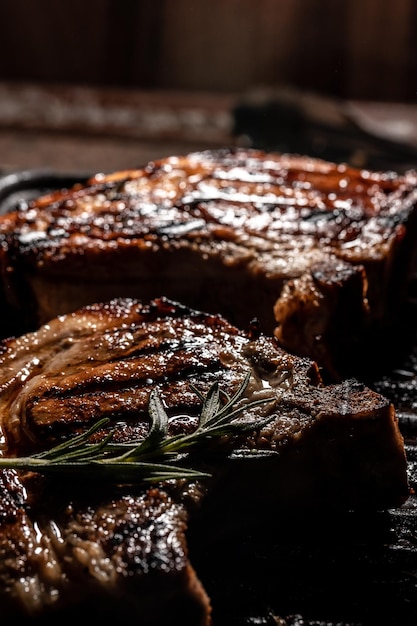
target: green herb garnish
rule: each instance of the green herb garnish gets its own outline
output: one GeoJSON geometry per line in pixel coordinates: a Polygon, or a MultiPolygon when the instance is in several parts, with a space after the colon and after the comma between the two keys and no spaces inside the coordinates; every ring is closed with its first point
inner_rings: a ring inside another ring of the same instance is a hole
{"type": "Polygon", "coordinates": [[[84,433],[76,436],[48,450],[25,457],[0,457],[0,468],[9,468],[33,471],[45,474],[62,473],[80,474],[91,479],[98,477],[117,483],[149,483],[175,479],[197,479],[208,478],[210,474],[187,467],[188,454],[202,443],[214,438],[229,437],[260,429],[275,416],[271,415],[264,418],[243,422],[236,419],[242,411],[262,403],[271,402],[271,397],[245,403],[234,409],[236,403],[242,398],[250,378],[249,372],[233,398],[221,391],[217,382],[212,385],[204,397],[195,387],[191,386],[202,402],[202,407],[197,428],[191,433],[168,436],[168,416],[156,389],[151,392],[148,409],[151,422],[150,428],[146,438],[139,442],[125,443],[112,442],[114,431],[109,432],[99,443],[90,443],[91,436],[110,422],[108,418],[100,420],[84,433]]]}

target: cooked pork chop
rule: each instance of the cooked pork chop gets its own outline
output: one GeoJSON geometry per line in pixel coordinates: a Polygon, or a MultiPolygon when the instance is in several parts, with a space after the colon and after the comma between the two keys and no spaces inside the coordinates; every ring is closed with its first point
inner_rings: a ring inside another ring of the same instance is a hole
{"type": "Polygon", "coordinates": [[[267,335],[274,332],[287,349],[307,354],[328,368],[328,372],[350,374],[360,355],[372,354],[366,339],[386,330],[399,318],[410,275],[416,264],[417,173],[372,172],[305,157],[265,153],[253,150],[236,149],[201,152],[152,162],[141,169],[96,176],[85,185],[53,193],[0,218],[0,258],[5,318],[22,321],[21,330],[30,330],[62,313],[70,312],[86,304],[122,296],[146,300],[163,295],[206,311],[223,314],[236,325],[246,328],[256,318],[267,335]],[[299,297],[298,281],[314,288],[299,297]],[[316,277],[335,273],[338,278],[323,282],[316,277]],[[346,302],[354,302],[354,315],[346,315],[346,302]],[[291,281],[296,281],[286,293],[281,301],[282,289],[291,281]],[[306,317],[299,306],[309,309],[306,317]]]}
{"type": "MultiPolygon", "coordinates": [[[[210,529],[270,523],[275,517],[324,510],[379,509],[401,505],[409,495],[404,447],[392,403],[353,379],[333,385],[324,385],[316,362],[286,353],[273,337],[266,336],[255,327],[245,333],[218,315],[200,312],[161,297],[147,303],[121,297],[102,304],[94,304],[53,319],[36,331],[2,341],[0,363],[0,398],[1,456],[14,457],[42,451],[90,428],[99,418],[108,417],[117,442],[142,441],[151,428],[148,410],[151,390],[157,390],[168,414],[170,434],[195,432],[203,396],[216,382],[231,398],[249,373],[244,399],[239,400],[239,422],[255,421],[248,431],[198,449],[191,457],[193,466],[212,476],[195,482],[171,480],[148,487],[83,480],[5,469],[0,471],[0,606],[3,617],[28,616],[54,620],[59,611],[74,615],[87,604],[98,616],[129,617],[142,625],[166,623],[166,619],[186,624],[210,624],[210,603],[189,558],[186,537],[188,526],[210,518],[210,529]],[[261,405],[251,401],[265,399],[261,405]]],[[[95,435],[99,440],[109,429],[104,428],[95,435]]]]}

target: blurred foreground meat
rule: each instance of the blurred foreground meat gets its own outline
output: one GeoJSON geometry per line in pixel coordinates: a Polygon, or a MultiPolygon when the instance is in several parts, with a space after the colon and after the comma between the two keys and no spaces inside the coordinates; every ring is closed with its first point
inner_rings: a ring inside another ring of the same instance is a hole
{"type": "Polygon", "coordinates": [[[287,354],[274,339],[254,330],[243,333],[220,316],[201,312],[162,297],[146,303],[121,297],[102,304],[94,304],[52,320],[34,332],[2,341],[0,364],[0,408],[2,456],[19,456],[43,450],[87,429],[101,417],[108,417],[118,442],[142,441],[149,430],[148,406],[151,389],[157,389],[169,415],[170,434],[194,431],[202,402],[193,385],[204,395],[215,381],[231,397],[250,373],[245,399],[240,400],[241,422],[272,417],[268,424],[243,435],[212,442],[190,458],[194,468],[210,472],[211,478],[197,482],[174,480],[147,486],[81,481],[14,470],[1,470],[0,541],[0,606],[3,617],[28,616],[50,624],[61,614],[77,616],[89,607],[96,615],[134,620],[142,625],[165,624],[167,617],[184,625],[210,625],[211,603],[194,570],[186,539],[188,529],[210,528],[212,534],[246,526],[252,530],[287,515],[316,514],[355,510],[380,510],[401,505],[409,497],[404,446],[393,404],[352,378],[340,384],[324,385],[316,362],[287,354]],[[247,402],[267,397],[268,403],[246,406],[247,402]]]}

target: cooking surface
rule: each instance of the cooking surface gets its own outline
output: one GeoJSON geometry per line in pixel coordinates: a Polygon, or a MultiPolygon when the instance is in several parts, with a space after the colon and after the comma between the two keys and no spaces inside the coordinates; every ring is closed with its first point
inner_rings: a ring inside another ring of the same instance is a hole
{"type": "MultiPolygon", "coordinates": [[[[238,528],[232,537],[212,537],[208,528],[206,542],[202,545],[189,538],[191,559],[214,604],[214,626],[262,625],[295,626],[413,626],[417,623],[417,499],[413,494],[402,508],[368,515],[354,513],[338,516],[324,514],[317,519],[305,517],[288,527],[278,519],[272,518],[268,528],[259,529],[251,536],[240,536],[238,528]]],[[[395,402],[406,445],[410,485],[417,490],[417,332],[410,326],[410,339],[403,355],[391,369],[366,382],[395,402]]],[[[43,193],[84,180],[90,174],[55,172],[51,170],[28,169],[9,173],[0,178],[0,213],[43,193]]],[[[414,302],[409,305],[414,314],[414,302]]]]}

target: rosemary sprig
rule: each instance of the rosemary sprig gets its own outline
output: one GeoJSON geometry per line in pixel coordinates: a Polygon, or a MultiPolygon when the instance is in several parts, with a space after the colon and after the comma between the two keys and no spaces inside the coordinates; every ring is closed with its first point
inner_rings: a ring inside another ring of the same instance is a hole
{"type": "Polygon", "coordinates": [[[217,382],[212,385],[205,396],[195,387],[191,386],[202,402],[202,406],[197,427],[192,433],[168,436],[168,416],[158,392],[153,389],[150,396],[148,409],[151,423],[147,436],[141,442],[117,443],[113,442],[114,430],[110,431],[102,440],[96,443],[91,443],[91,437],[109,422],[108,418],[101,419],[85,432],[69,439],[48,450],[25,457],[0,457],[0,468],[9,468],[33,471],[45,474],[82,474],[90,479],[98,477],[117,483],[149,483],[175,479],[197,479],[208,478],[210,474],[187,467],[186,463],[190,452],[207,440],[223,437],[228,437],[260,429],[275,416],[271,415],[264,418],[244,422],[236,420],[242,411],[272,400],[265,398],[235,406],[243,396],[249,381],[249,372],[232,398],[221,391],[217,382]]]}

